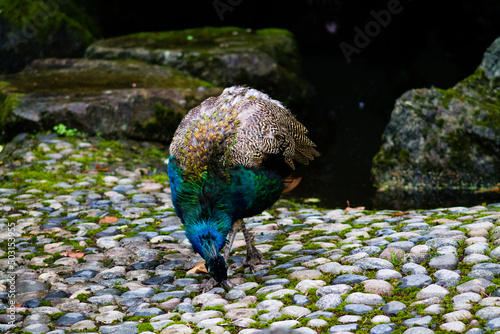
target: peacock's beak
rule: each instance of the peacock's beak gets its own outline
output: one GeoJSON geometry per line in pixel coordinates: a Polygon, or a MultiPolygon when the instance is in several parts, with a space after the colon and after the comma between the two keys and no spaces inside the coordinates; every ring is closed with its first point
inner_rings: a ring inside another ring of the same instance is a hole
{"type": "Polygon", "coordinates": [[[220,281],[222,282],[220,283],[222,287],[223,287],[226,292],[228,292],[231,287],[230,286],[227,280],[222,280],[224,281],[220,281]]]}

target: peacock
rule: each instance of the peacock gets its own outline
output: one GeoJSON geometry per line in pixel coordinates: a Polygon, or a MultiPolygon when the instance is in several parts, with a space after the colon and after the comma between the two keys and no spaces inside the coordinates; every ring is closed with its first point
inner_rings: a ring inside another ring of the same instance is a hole
{"type": "Polygon", "coordinates": [[[292,190],[300,182],[300,178],[294,178],[291,173],[295,168],[294,161],[307,165],[317,154],[314,143],[307,137],[308,130],[280,102],[257,90],[244,86],[234,86],[225,89],[220,96],[208,98],[198,106],[189,111],[178,126],[171,143],[168,167],[172,199],[175,210],[185,227],[185,233],[195,252],[201,255],[212,278],[226,289],[228,288],[228,267],[227,262],[234,237],[240,227],[244,233],[247,249],[245,263],[253,268],[263,260],[262,254],[252,243],[253,237],[241,219],[259,214],[277,201],[282,193],[292,190]]]}

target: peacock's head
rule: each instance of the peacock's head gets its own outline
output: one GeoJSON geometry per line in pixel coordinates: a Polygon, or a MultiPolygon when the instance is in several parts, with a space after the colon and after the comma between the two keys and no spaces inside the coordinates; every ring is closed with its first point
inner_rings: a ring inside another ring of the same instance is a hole
{"type": "Polygon", "coordinates": [[[211,276],[226,289],[228,285],[227,280],[227,271],[228,267],[224,259],[217,250],[215,243],[209,240],[204,243],[203,248],[204,258],[206,262],[206,266],[211,276]]]}

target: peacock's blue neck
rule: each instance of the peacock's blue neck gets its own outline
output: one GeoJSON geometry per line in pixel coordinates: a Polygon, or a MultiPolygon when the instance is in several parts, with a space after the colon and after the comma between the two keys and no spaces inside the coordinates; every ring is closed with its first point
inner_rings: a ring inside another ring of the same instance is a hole
{"type": "Polygon", "coordinates": [[[215,249],[218,253],[223,248],[226,242],[224,235],[227,235],[231,227],[231,223],[228,216],[225,218],[220,216],[216,218],[201,219],[190,223],[185,224],[185,230],[186,236],[190,241],[195,252],[196,252],[206,259],[209,254],[205,254],[206,250],[203,246],[209,243],[215,245],[215,249]],[[228,231],[221,231],[221,226],[224,230],[228,231]]]}

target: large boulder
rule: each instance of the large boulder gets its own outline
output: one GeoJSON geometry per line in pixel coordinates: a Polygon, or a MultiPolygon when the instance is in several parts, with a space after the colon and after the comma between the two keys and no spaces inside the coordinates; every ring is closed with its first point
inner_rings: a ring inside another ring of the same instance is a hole
{"type": "Polygon", "coordinates": [[[0,73],[13,73],[21,70],[34,59],[50,57],[79,57],[83,55],[87,46],[95,41],[96,26],[90,18],[72,0],[0,0],[0,73]]]}
{"type": "Polygon", "coordinates": [[[498,197],[500,178],[500,37],[488,49],[479,68],[470,76],[449,89],[415,89],[407,92],[397,100],[388,125],[383,135],[383,145],[373,160],[372,174],[374,178],[379,203],[391,202],[396,206],[408,206],[444,205],[493,200],[498,197]]]}
{"type": "Polygon", "coordinates": [[[222,88],[217,88],[208,83],[184,74],[178,70],[163,66],[134,61],[119,61],[76,59],[45,59],[35,61],[22,72],[4,77],[0,85],[0,140],[5,142],[21,132],[51,130],[55,125],[63,124],[70,128],[75,128],[90,135],[100,134],[105,137],[114,137],[169,142],[178,124],[187,111],[201,103],[204,99],[221,93],[222,88]]]}
{"type": "Polygon", "coordinates": [[[93,59],[134,59],[173,67],[189,73],[193,76],[207,81],[217,86],[247,85],[263,90],[274,98],[278,99],[297,113],[306,104],[310,94],[310,87],[301,76],[300,58],[294,37],[289,31],[281,29],[267,29],[255,30],[232,27],[213,28],[207,27],[178,31],[155,32],[141,33],[100,40],[88,47],[86,57],[93,59]]]}

